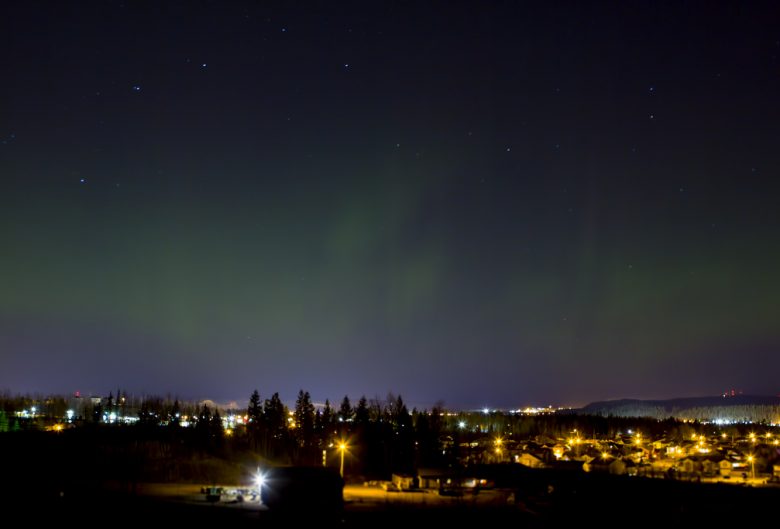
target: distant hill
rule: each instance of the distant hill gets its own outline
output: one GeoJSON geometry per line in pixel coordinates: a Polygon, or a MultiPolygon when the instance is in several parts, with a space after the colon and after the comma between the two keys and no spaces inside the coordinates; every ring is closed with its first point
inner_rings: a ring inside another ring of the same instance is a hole
{"type": "Polygon", "coordinates": [[[595,402],[575,411],[576,413],[606,416],[631,417],[649,417],[661,419],[670,417],[704,421],[768,422],[773,423],[780,422],[780,396],[760,396],[738,395],[725,397],[720,396],[681,398],[658,400],[625,399],[595,402]]]}

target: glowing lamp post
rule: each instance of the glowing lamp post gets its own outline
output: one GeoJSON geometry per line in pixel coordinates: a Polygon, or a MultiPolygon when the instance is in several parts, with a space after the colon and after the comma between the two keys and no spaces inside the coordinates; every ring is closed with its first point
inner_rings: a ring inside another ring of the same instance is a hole
{"type": "Polygon", "coordinates": [[[265,484],[265,475],[258,469],[255,475],[255,486],[259,493],[260,492],[265,484]]]}
{"type": "Polygon", "coordinates": [[[343,442],[340,442],[338,447],[340,451],[340,475],[343,480],[344,474],[344,454],[346,450],[347,446],[345,442],[341,441],[343,442]]]}

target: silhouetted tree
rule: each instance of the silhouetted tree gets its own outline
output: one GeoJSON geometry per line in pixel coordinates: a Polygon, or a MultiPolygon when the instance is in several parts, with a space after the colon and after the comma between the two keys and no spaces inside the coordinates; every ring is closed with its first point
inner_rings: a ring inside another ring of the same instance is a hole
{"type": "Polygon", "coordinates": [[[118,416],[125,416],[125,410],[126,396],[124,397],[122,396],[121,389],[118,389],[116,398],[115,411],[118,416]]]}
{"type": "Polygon", "coordinates": [[[285,429],[285,419],[284,406],[279,397],[278,393],[274,393],[271,398],[265,401],[263,413],[265,421],[273,437],[278,438],[285,429]]]}
{"type": "Polygon", "coordinates": [[[326,446],[330,443],[335,431],[335,417],[333,408],[332,408],[328,399],[326,399],[325,404],[321,413],[318,411],[316,417],[316,430],[320,446],[326,446]]]}
{"type": "Polygon", "coordinates": [[[294,413],[296,439],[300,448],[307,448],[313,446],[314,442],[313,436],[314,432],[314,407],[311,401],[309,393],[300,390],[298,396],[294,413]]]}
{"type": "Polygon", "coordinates": [[[212,414],[208,405],[204,404],[199,413],[197,419],[194,429],[198,445],[202,448],[208,447],[210,443],[211,431],[211,424],[212,414]]]}
{"type": "Polygon", "coordinates": [[[326,399],[324,407],[322,413],[322,423],[323,429],[327,430],[332,429],[334,422],[334,413],[332,408],[328,399],[326,399]]]}
{"type": "Polygon", "coordinates": [[[266,441],[265,446],[265,455],[271,457],[276,457],[282,453],[287,438],[286,434],[287,430],[286,425],[286,411],[284,406],[279,397],[278,393],[274,393],[271,398],[266,400],[264,405],[263,414],[266,441]]]}
{"type": "Polygon", "coordinates": [[[412,415],[415,432],[416,445],[416,467],[436,467],[441,465],[443,461],[440,438],[442,430],[442,423],[441,419],[442,409],[436,405],[429,414],[425,411],[419,412],[414,411],[412,415]]]}
{"type": "Polygon", "coordinates": [[[399,395],[394,399],[388,398],[388,410],[393,433],[391,445],[390,458],[390,466],[392,470],[407,472],[412,470],[414,463],[414,432],[412,426],[411,416],[401,396],[399,395]]]}
{"type": "Polygon", "coordinates": [[[346,423],[353,419],[353,410],[350,401],[349,397],[345,395],[341,403],[338,414],[340,421],[346,423]]]}
{"type": "Polygon", "coordinates": [[[383,405],[381,399],[377,396],[370,400],[368,408],[369,412],[369,421],[376,423],[381,422],[383,418],[383,405]]]}
{"type": "Polygon", "coordinates": [[[319,409],[316,409],[314,417],[314,428],[315,436],[318,440],[317,442],[321,444],[322,435],[324,430],[322,419],[322,414],[319,409]]]}
{"type": "Polygon", "coordinates": [[[204,404],[198,416],[197,426],[202,428],[207,427],[210,422],[212,414],[210,409],[207,404],[204,404]]]}
{"type": "Polygon", "coordinates": [[[257,450],[263,433],[263,411],[259,392],[255,389],[250,398],[247,413],[248,421],[247,430],[252,443],[255,450],[257,450]]]}
{"type": "Polygon", "coordinates": [[[355,411],[354,417],[356,425],[365,427],[370,421],[370,417],[367,400],[365,396],[361,396],[355,411]]]}
{"type": "Polygon", "coordinates": [[[392,408],[393,413],[392,416],[392,421],[395,428],[399,430],[405,428],[407,429],[411,427],[411,417],[407,408],[400,394],[398,395],[392,408]]]}
{"type": "Polygon", "coordinates": [[[216,409],[209,423],[209,435],[211,443],[216,446],[220,446],[223,439],[224,432],[221,415],[216,409]]]}

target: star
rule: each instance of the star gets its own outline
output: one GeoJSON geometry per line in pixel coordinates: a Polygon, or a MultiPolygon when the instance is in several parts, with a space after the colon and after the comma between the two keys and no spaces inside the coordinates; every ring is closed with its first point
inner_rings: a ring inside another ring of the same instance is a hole
{"type": "Polygon", "coordinates": [[[86,179],[84,178],[80,178],[80,183],[84,184],[85,182],[86,184],[86,179]]]}
{"type": "Polygon", "coordinates": [[[345,69],[349,68],[350,64],[349,66],[349,63],[346,63],[343,65],[345,69]]]}
{"type": "Polygon", "coordinates": [[[136,92],[140,92],[141,90],[141,86],[139,85],[133,85],[132,88],[133,91],[136,92]]]}
{"type": "Polygon", "coordinates": [[[207,63],[202,63],[201,66],[202,69],[205,69],[207,67],[207,63]]]}

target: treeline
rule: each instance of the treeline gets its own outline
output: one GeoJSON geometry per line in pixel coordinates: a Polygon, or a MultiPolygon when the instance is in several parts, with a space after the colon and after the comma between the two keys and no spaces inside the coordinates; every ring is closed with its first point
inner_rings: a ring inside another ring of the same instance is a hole
{"type": "MultiPolygon", "coordinates": [[[[653,439],[690,440],[693,434],[713,433],[698,420],[709,415],[711,408],[703,408],[685,417],[690,423],[670,417],[668,411],[651,407],[654,415],[648,416],[647,410],[625,402],[620,417],[613,406],[610,415],[565,413],[532,415],[498,412],[448,412],[440,404],[429,410],[409,409],[400,395],[369,399],[364,396],[354,402],[346,395],[336,406],[327,400],[316,407],[307,391],[300,390],[292,408],[285,405],[276,392],[264,399],[257,390],[248,399],[246,407],[226,409],[209,402],[195,403],[157,396],[134,398],[121,391],[100,399],[81,399],[81,410],[70,409],[76,399],[57,397],[16,397],[0,394],[0,432],[48,430],[60,431],[64,439],[79,439],[72,446],[90,447],[85,453],[97,457],[96,469],[108,468],[100,462],[118,458],[126,462],[126,474],[153,480],[196,480],[240,470],[234,465],[241,460],[240,468],[263,464],[283,464],[340,466],[343,446],[344,464],[347,476],[386,480],[392,473],[413,473],[420,468],[453,466],[474,448],[492,447],[497,437],[518,441],[532,440],[538,444],[556,443],[568,437],[611,439],[636,432],[653,439]],[[37,410],[34,417],[21,412],[35,406],[37,410]],[[64,418],[67,410],[74,411],[72,418],[64,418]],[[132,424],[124,422],[130,416],[132,424]]],[[[724,406],[728,411],[772,421],[773,406],[724,406]]],[[[737,424],[721,430],[733,437],[744,437],[752,427],[737,424]]]]}
{"type": "Polygon", "coordinates": [[[35,395],[13,395],[8,392],[2,392],[0,395],[0,432],[8,432],[17,431],[30,426],[29,421],[22,420],[17,416],[17,412],[24,410],[31,410],[36,407],[36,413],[50,417],[61,417],[65,415],[68,408],[67,401],[64,397],[56,395],[49,396],[35,395]]]}
{"type": "Polygon", "coordinates": [[[355,405],[346,395],[336,408],[328,399],[320,410],[314,406],[309,393],[300,390],[293,410],[287,410],[276,393],[263,402],[257,390],[251,395],[246,413],[247,421],[244,428],[236,432],[255,452],[272,461],[299,464],[320,464],[324,461],[328,465],[339,466],[341,457],[340,445],[346,445],[344,456],[345,466],[349,471],[366,476],[385,476],[391,472],[411,472],[416,468],[427,466],[440,466],[447,463],[448,453],[442,454],[443,435],[445,431],[444,412],[440,407],[421,411],[408,409],[401,396],[388,395],[384,400],[361,397],[355,405]]]}
{"type": "Polygon", "coordinates": [[[400,395],[389,394],[385,399],[361,397],[355,404],[346,395],[336,407],[327,400],[323,406],[315,406],[308,392],[301,390],[292,409],[285,405],[277,392],[264,400],[256,390],[250,397],[245,409],[227,409],[209,402],[198,404],[168,397],[150,396],[135,398],[120,390],[94,403],[89,399],[68,399],[60,397],[0,396],[0,431],[42,430],[61,423],[69,436],[71,429],[94,432],[91,436],[96,439],[106,439],[104,430],[116,430],[116,440],[135,437],[138,441],[135,453],[145,453],[146,466],[166,459],[217,458],[225,461],[252,455],[273,464],[322,465],[341,466],[340,444],[345,443],[344,464],[348,474],[383,478],[394,472],[410,472],[419,467],[442,466],[453,462],[453,450],[443,451],[443,446],[452,447],[445,435],[445,415],[441,405],[429,410],[409,409],[400,395]],[[20,418],[17,412],[31,410],[34,405],[37,409],[35,417],[20,418]],[[65,420],[66,412],[74,407],[74,401],[80,402],[71,421],[65,420]],[[123,422],[125,417],[136,419],[131,425],[123,422]]]}
{"type": "Polygon", "coordinates": [[[600,405],[591,405],[586,408],[587,413],[596,415],[620,417],[646,417],[660,420],[665,418],[672,417],[683,420],[716,421],[764,423],[769,424],[780,422],[780,405],[755,404],[739,405],[705,406],[686,407],[654,405],[643,404],[640,400],[627,403],[604,403],[600,405]]]}
{"type": "Polygon", "coordinates": [[[705,421],[714,418],[730,421],[741,422],[770,423],[780,423],[780,406],[772,405],[738,405],[736,406],[710,407],[697,407],[678,410],[674,410],[673,415],[678,418],[705,421]]]}

